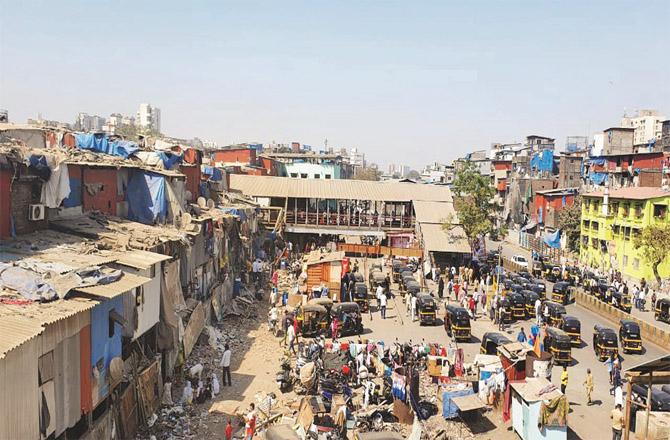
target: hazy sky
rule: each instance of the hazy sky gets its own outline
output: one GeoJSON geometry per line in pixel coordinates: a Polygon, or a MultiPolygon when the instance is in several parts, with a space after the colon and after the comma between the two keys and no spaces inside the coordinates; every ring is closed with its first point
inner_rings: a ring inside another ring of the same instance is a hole
{"type": "Polygon", "coordinates": [[[370,160],[383,164],[396,162],[418,167],[432,161],[448,161],[476,148],[486,148],[493,142],[514,142],[529,134],[553,135],[562,147],[565,135],[585,135],[618,124],[624,109],[659,108],[670,118],[670,1],[474,1],[304,1],[62,1],[0,0],[0,108],[9,109],[11,121],[22,122],[40,112],[46,118],[72,122],[79,111],[106,116],[115,111],[133,115],[141,101],[161,107],[163,131],[172,136],[209,138],[223,144],[238,142],[298,141],[319,147],[326,137],[332,146],[360,147],[370,160]]]}

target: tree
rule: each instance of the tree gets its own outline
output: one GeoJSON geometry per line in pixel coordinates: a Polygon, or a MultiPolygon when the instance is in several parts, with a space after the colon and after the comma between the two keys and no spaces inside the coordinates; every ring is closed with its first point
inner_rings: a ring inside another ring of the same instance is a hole
{"type": "Polygon", "coordinates": [[[368,167],[366,168],[356,167],[354,174],[354,179],[358,180],[379,181],[381,173],[377,169],[368,167]]]}
{"type": "Polygon", "coordinates": [[[419,180],[421,176],[419,172],[415,170],[410,170],[408,174],[407,173],[407,178],[414,180],[419,180]]]}
{"type": "MultiPolygon", "coordinates": [[[[490,184],[490,180],[481,174],[478,168],[473,162],[466,161],[456,174],[453,186],[454,206],[457,212],[459,223],[462,227],[472,248],[477,239],[494,231],[493,213],[494,209],[491,202],[496,190],[490,184]]],[[[450,230],[454,227],[452,219],[448,218],[442,226],[443,230],[450,230]]]]}
{"type": "Polygon", "coordinates": [[[567,245],[569,250],[573,252],[579,251],[580,230],[581,224],[581,202],[576,198],[573,205],[564,207],[559,213],[558,218],[558,225],[562,232],[567,238],[567,245]]]}
{"type": "Polygon", "coordinates": [[[658,272],[658,267],[670,253],[670,224],[663,225],[650,225],[644,228],[641,233],[634,240],[634,247],[639,250],[643,259],[652,266],[652,269],[657,282],[661,284],[661,278],[658,272]]]}

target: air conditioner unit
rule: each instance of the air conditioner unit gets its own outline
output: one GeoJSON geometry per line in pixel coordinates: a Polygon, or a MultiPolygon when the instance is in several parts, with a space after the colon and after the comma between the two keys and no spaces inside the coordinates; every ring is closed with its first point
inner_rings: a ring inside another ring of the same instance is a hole
{"type": "Polygon", "coordinates": [[[29,220],[34,221],[44,220],[46,207],[42,204],[32,204],[30,205],[29,206],[29,220]]]}

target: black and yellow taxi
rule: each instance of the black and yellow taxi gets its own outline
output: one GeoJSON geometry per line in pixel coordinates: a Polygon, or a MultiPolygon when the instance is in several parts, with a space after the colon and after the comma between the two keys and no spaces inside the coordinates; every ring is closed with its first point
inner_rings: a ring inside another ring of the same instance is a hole
{"type": "Polygon", "coordinates": [[[499,346],[507,344],[511,342],[504,334],[497,332],[487,332],[483,334],[480,350],[480,354],[496,355],[498,354],[497,350],[499,346]]]}
{"type": "Polygon", "coordinates": [[[471,327],[469,313],[465,308],[453,305],[447,305],[444,318],[444,325],[446,333],[457,341],[469,341],[471,338],[471,327]]]}
{"type": "Polygon", "coordinates": [[[416,295],[417,301],[417,309],[419,317],[419,322],[421,326],[426,324],[433,325],[437,322],[437,305],[433,297],[429,294],[424,292],[425,293],[419,293],[416,295]]]}
{"type": "Polygon", "coordinates": [[[612,356],[618,357],[618,342],[617,333],[612,329],[598,324],[594,324],[593,344],[594,352],[599,361],[603,361],[612,356]]]}
{"type": "Polygon", "coordinates": [[[514,320],[522,320],[526,318],[526,304],[524,296],[520,292],[513,291],[508,294],[507,298],[509,301],[511,313],[511,318],[514,320]]]}
{"type": "Polygon", "coordinates": [[[564,315],[562,319],[561,328],[570,338],[571,342],[573,346],[581,346],[581,324],[578,318],[574,316],[570,315],[564,315]]]}
{"type": "Polygon", "coordinates": [[[653,305],[654,313],[655,320],[662,321],[670,323],[670,298],[661,298],[656,301],[656,304],[653,305]]]}
{"type": "Polygon", "coordinates": [[[537,293],[531,290],[524,290],[520,293],[524,298],[525,310],[527,318],[536,318],[536,311],[535,307],[536,301],[541,298],[537,293]]]}
{"type": "Polygon", "coordinates": [[[621,348],[624,353],[642,353],[642,341],[640,328],[638,323],[635,321],[627,319],[621,319],[619,322],[619,339],[621,343],[621,348]]]}
{"type": "Polygon", "coordinates": [[[562,281],[555,283],[552,289],[552,301],[562,304],[566,305],[572,301],[572,289],[569,283],[565,281],[562,281]]]}
{"type": "Polygon", "coordinates": [[[566,310],[563,304],[558,303],[553,301],[545,301],[544,306],[548,312],[547,320],[549,325],[556,327],[560,327],[562,324],[563,316],[567,315],[566,314],[566,310]]]}
{"type": "Polygon", "coordinates": [[[571,351],[571,340],[568,334],[559,328],[549,327],[548,326],[544,340],[544,350],[552,354],[554,361],[559,364],[569,364],[572,362],[571,351]]]}

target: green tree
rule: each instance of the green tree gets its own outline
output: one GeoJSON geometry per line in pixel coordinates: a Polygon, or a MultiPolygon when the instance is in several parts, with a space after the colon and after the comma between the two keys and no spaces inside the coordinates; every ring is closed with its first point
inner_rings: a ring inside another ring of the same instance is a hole
{"type": "Polygon", "coordinates": [[[559,213],[558,218],[558,225],[562,232],[567,238],[567,244],[570,251],[575,252],[579,251],[580,230],[581,222],[581,204],[578,198],[573,205],[564,207],[559,213]]]}
{"type": "Polygon", "coordinates": [[[652,269],[657,282],[661,284],[661,278],[658,272],[658,267],[670,253],[670,224],[662,225],[650,225],[644,228],[641,233],[634,240],[634,247],[639,250],[643,259],[652,266],[652,269]]]}
{"type": "MultiPolygon", "coordinates": [[[[471,247],[479,237],[493,232],[494,228],[493,217],[495,210],[491,202],[496,190],[490,184],[490,179],[482,175],[476,165],[472,162],[466,160],[456,173],[453,186],[454,206],[457,212],[459,223],[463,228],[471,247]]],[[[454,227],[452,218],[448,218],[442,226],[443,230],[450,230],[454,227]]]]}

